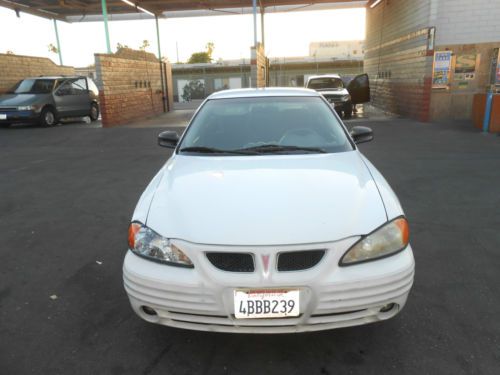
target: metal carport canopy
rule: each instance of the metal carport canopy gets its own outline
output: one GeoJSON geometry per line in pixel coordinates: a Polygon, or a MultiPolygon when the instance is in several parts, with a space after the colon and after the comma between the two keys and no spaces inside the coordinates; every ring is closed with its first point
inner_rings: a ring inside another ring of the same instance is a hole
{"type": "MultiPolygon", "coordinates": [[[[153,18],[154,16],[167,18],[252,13],[252,0],[205,0],[201,1],[187,0],[107,0],[107,11],[109,20],[125,20],[153,18]]],[[[70,22],[103,21],[102,0],[0,0],[0,6],[12,9],[18,12],[23,12],[47,18],[70,22]]],[[[285,12],[301,10],[319,10],[349,7],[364,7],[367,3],[375,1],[345,0],[257,0],[258,7],[269,12],[285,12]]]]}

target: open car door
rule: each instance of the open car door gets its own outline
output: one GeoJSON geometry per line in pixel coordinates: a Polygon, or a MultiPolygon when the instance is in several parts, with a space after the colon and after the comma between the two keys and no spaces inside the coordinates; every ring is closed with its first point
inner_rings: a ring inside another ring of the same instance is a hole
{"type": "Polygon", "coordinates": [[[351,97],[352,104],[356,104],[365,103],[370,101],[370,94],[369,79],[367,74],[361,74],[352,79],[347,86],[347,89],[351,97]]]}

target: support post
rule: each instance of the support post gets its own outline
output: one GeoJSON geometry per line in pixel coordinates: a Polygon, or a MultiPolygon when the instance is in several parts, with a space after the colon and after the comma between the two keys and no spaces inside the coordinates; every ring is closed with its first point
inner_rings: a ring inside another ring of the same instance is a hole
{"type": "Polygon", "coordinates": [[[159,16],[155,15],[155,19],[157,38],[158,53],[158,57],[160,64],[160,72],[161,80],[162,92],[162,96],[163,112],[167,112],[167,108],[166,104],[167,94],[165,78],[164,66],[162,60],[161,50],[160,35],[159,22],[158,17],[159,16]]]}
{"type": "Polygon", "coordinates": [[[253,13],[254,39],[254,47],[257,47],[257,0],[253,0],[253,13]]]}
{"type": "Polygon", "coordinates": [[[265,34],[264,19],[264,15],[265,11],[264,7],[261,6],[260,8],[261,20],[261,42],[264,49],[265,46],[265,34]]]}
{"type": "Polygon", "coordinates": [[[489,130],[489,125],[491,117],[492,104],[493,98],[493,94],[492,90],[491,90],[487,92],[486,96],[486,100],[485,113],[483,121],[483,132],[487,133],[489,130]]]}
{"type": "Polygon", "coordinates": [[[101,0],[102,13],[104,22],[105,34],[107,50],[107,53],[110,54],[112,53],[110,43],[109,33],[108,26],[108,20],[107,7],[106,0],[101,0]]]}
{"type": "Polygon", "coordinates": [[[156,14],[155,16],[156,29],[157,37],[158,57],[158,58],[161,62],[162,57],[161,52],[160,36],[159,23],[158,17],[156,14]]]}
{"type": "Polygon", "coordinates": [[[59,36],[58,32],[57,21],[56,19],[53,19],[53,22],[56,36],[57,48],[59,57],[59,61],[61,66],[63,65],[62,53],[61,48],[59,36]]]}

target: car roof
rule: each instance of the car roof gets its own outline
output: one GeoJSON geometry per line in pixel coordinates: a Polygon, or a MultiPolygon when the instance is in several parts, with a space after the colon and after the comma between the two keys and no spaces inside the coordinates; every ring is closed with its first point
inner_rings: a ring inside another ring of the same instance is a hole
{"type": "Polygon", "coordinates": [[[40,75],[42,76],[28,77],[23,78],[26,79],[67,79],[82,78],[86,78],[88,77],[75,75],[70,76],[46,76],[40,75]]]}
{"type": "Polygon", "coordinates": [[[339,74],[326,74],[322,75],[317,75],[311,76],[307,79],[309,80],[319,78],[341,78],[339,74]]]}
{"type": "Polygon", "coordinates": [[[258,97],[287,96],[291,97],[304,96],[312,96],[310,97],[320,96],[320,94],[313,90],[302,88],[250,88],[246,89],[234,89],[219,91],[212,94],[207,99],[220,99],[235,98],[258,97]]]}

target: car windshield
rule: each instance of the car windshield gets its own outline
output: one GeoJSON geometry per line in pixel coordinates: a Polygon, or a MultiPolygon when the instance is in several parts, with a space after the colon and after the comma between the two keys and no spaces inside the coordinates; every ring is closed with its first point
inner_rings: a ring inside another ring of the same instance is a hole
{"type": "Polygon", "coordinates": [[[15,85],[7,92],[17,94],[40,94],[51,93],[54,86],[54,81],[56,80],[50,79],[26,79],[20,81],[15,85]]]}
{"type": "Polygon", "coordinates": [[[332,89],[343,88],[344,86],[343,82],[340,78],[336,78],[324,77],[322,78],[316,78],[309,80],[307,87],[313,89],[317,90],[326,89],[332,89]]]}
{"type": "Polygon", "coordinates": [[[330,108],[320,97],[250,97],[248,98],[216,99],[207,101],[200,110],[189,127],[178,149],[180,153],[203,153],[209,155],[231,154],[240,155],[245,154],[322,153],[331,153],[349,151],[353,149],[343,127],[330,108]]]}

